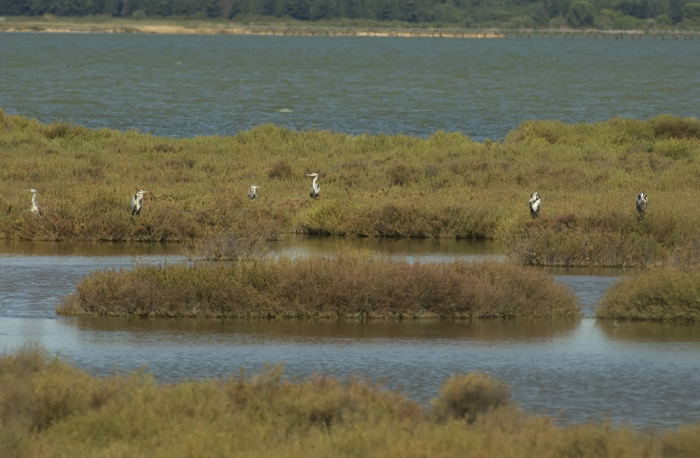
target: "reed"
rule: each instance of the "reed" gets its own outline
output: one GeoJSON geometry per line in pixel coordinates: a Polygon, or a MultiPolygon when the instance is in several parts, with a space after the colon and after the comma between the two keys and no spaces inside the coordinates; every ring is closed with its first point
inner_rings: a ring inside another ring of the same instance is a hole
{"type": "Polygon", "coordinates": [[[109,270],[93,272],[78,285],[76,293],[68,297],[55,308],[59,314],[155,317],[220,317],[251,318],[303,317],[324,318],[449,318],[574,317],[580,316],[580,306],[571,291],[554,281],[552,277],[536,269],[492,261],[476,263],[455,262],[436,264],[415,264],[344,253],[335,258],[315,257],[296,260],[249,260],[226,265],[197,263],[193,265],[138,266],[131,270],[109,270]]]}
{"type": "Polygon", "coordinates": [[[609,288],[596,311],[596,317],[610,319],[637,320],[676,321],[694,323],[700,322],[700,270],[695,270],[687,272],[671,269],[655,269],[650,271],[623,279],[609,288]]]}
{"type": "Polygon", "coordinates": [[[172,384],[157,384],[147,371],[96,378],[38,347],[30,346],[0,356],[0,456],[19,458],[128,456],[136,458],[145,457],[249,456],[284,457],[457,456],[540,457],[544,458],[581,457],[695,457],[700,435],[700,424],[685,425],[676,431],[636,430],[603,422],[558,427],[551,418],[527,415],[508,399],[493,395],[507,389],[503,383],[478,374],[456,375],[442,388],[433,405],[453,404],[454,399],[471,399],[483,408],[451,410],[451,416],[438,415],[441,411],[409,400],[405,396],[364,379],[352,378],[345,381],[318,375],[302,380],[290,380],[279,365],[253,376],[243,373],[222,379],[188,381],[172,384]]]}
{"type": "Polygon", "coordinates": [[[103,129],[91,130],[65,123],[46,124],[0,112],[0,146],[3,150],[5,167],[0,172],[0,237],[48,240],[67,239],[162,241],[185,241],[228,231],[241,232],[263,227],[267,238],[278,238],[289,232],[328,234],[343,236],[485,238],[504,240],[509,257],[520,263],[539,265],[618,265],[638,266],[665,261],[668,253],[686,250],[700,239],[700,203],[694,190],[700,187],[700,121],[663,115],[646,121],[614,118],[604,122],[569,124],[553,121],[524,122],[502,141],[475,142],[464,135],[439,131],[427,139],[398,135],[352,135],[315,130],[299,132],[266,124],[232,136],[177,139],[103,129]],[[149,190],[140,217],[132,217],[126,209],[129,199],[138,187],[149,190]],[[541,217],[533,222],[527,208],[528,196],[537,190],[542,197],[541,217]],[[317,202],[308,198],[311,181],[304,174],[314,171],[320,173],[321,195],[317,202]],[[37,187],[44,217],[36,218],[28,211],[31,187],[37,187]],[[646,192],[650,198],[645,218],[640,221],[633,202],[638,192],[646,192]],[[257,201],[248,201],[245,196],[250,183],[262,184],[257,201]]]}

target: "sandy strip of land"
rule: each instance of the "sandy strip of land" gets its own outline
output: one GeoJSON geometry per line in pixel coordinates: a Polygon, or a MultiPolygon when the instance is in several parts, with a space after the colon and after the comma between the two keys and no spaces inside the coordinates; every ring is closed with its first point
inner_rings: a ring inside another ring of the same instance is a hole
{"type": "Polygon", "coordinates": [[[283,35],[322,36],[366,36],[389,37],[436,37],[459,38],[502,38],[503,34],[491,31],[478,32],[454,29],[400,29],[378,28],[338,27],[260,26],[225,26],[221,25],[213,26],[192,26],[135,24],[113,25],[87,24],[45,24],[37,23],[5,24],[0,24],[0,31],[11,32],[70,33],[131,33],[154,34],[188,34],[211,35],[219,34],[242,35],[283,35]]]}

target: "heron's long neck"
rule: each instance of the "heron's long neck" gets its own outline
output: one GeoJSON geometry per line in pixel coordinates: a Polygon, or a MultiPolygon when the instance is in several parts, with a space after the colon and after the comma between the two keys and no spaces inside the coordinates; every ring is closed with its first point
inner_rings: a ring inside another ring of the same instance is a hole
{"type": "Polygon", "coordinates": [[[317,181],[318,177],[314,177],[312,185],[315,187],[317,186],[317,181]]]}
{"type": "Polygon", "coordinates": [[[37,197],[37,192],[34,192],[32,198],[32,202],[33,206],[37,206],[36,195],[37,197]]]}

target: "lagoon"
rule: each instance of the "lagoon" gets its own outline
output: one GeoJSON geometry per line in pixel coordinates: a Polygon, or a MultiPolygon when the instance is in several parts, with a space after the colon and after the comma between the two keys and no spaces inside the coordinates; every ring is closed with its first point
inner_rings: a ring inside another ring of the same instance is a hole
{"type": "Polygon", "coordinates": [[[160,136],[183,137],[230,135],[268,122],[296,130],[320,129],[357,134],[402,134],[427,137],[439,130],[464,133],[477,140],[504,138],[511,129],[530,119],[558,119],[567,123],[600,121],[616,116],[645,119],[666,113],[678,116],[699,116],[700,87],[694,76],[700,74],[699,42],[695,40],[604,40],[531,37],[482,40],[435,38],[362,37],[123,35],[1,32],[0,107],[8,113],[38,118],[41,122],[68,121],[91,128],[134,129],[160,136]]]}

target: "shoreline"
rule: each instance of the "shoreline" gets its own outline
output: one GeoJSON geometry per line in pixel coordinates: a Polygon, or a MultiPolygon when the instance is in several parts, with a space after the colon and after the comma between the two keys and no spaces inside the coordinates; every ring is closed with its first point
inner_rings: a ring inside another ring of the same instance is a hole
{"type": "Polygon", "coordinates": [[[495,31],[478,31],[466,29],[421,29],[366,27],[282,26],[206,25],[188,26],[183,25],[131,24],[116,25],[84,24],[46,24],[39,22],[29,22],[21,24],[0,24],[0,32],[70,33],[135,34],[167,34],[190,35],[261,35],[284,36],[346,36],[369,37],[403,37],[472,38],[476,39],[497,38],[504,38],[505,34],[495,31]]]}
{"type": "Polygon", "coordinates": [[[514,37],[520,39],[528,39],[532,37],[556,38],[597,38],[614,40],[652,38],[679,40],[687,40],[700,39],[700,31],[688,30],[604,30],[572,29],[491,29],[378,27],[303,25],[267,25],[217,24],[198,23],[189,25],[185,24],[161,24],[150,22],[130,21],[111,23],[90,23],[51,21],[0,21],[0,32],[134,34],[211,35],[327,36],[430,38],[453,38],[488,39],[514,37]]]}

